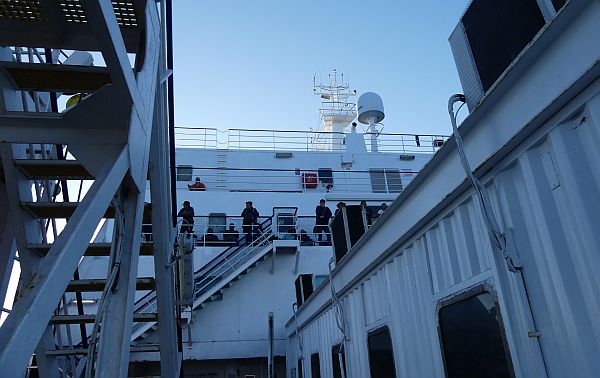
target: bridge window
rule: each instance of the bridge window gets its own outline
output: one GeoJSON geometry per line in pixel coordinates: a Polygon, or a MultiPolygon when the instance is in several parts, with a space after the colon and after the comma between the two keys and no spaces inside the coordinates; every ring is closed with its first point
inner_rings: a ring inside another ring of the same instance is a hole
{"type": "Polygon", "coordinates": [[[177,167],[177,181],[192,181],[193,171],[193,167],[190,165],[182,165],[177,167]]]}
{"type": "Polygon", "coordinates": [[[395,367],[392,343],[388,327],[382,327],[370,333],[368,337],[369,361],[371,377],[373,378],[380,377],[396,377],[395,367]]]}
{"type": "Polygon", "coordinates": [[[483,292],[454,302],[441,308],[439,312],[440,329],[444,361],[447,377],[492,377],[497,378],[514,376],[509,353],[504,335],[499,309],[493,295],[487,292],[483,292]]]}
{"type": "Polygon", "coordinates": [[[403,188],[399,169],[370,169],[370,174],[372,189],[374,193],[400,193],[403,188]]]}

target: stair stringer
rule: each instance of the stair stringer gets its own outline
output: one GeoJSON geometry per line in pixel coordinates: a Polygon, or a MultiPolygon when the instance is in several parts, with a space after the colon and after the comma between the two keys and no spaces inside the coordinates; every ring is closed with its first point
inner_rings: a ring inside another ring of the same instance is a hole
{"type": "MultiPolygon", "coordinates": [[[[196,299],[191,307],[192,312],[201,310],[203,305],[207,303],[208,299],[214,295],[220,290],[224,290],[231,286],[232,282],[237,278],[244,274],[254,266],[256,266],[268,253],[272,251],[273,246],[270,242],[261,249],[232,273],[223,279],[221,279],[219,283],[196,299]]],[[[143,324],[140,328],[132,332],[131,340],[134,341],[141,337],[144,338],[143,335],[148,333],[157,322],[148,322],[143,324]]],[[[189,308],[182,310],[183,312],[191,310],[189,308]]]]}

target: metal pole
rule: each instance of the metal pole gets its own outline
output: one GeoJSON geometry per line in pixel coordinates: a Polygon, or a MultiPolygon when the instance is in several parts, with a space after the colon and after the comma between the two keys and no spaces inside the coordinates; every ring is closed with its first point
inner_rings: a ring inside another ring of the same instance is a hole
{"type": "Polygon", "coordinates": [[[268,315],[268,378],[274,378],[274,316],[273,312],[269,312],[268,315]]]}

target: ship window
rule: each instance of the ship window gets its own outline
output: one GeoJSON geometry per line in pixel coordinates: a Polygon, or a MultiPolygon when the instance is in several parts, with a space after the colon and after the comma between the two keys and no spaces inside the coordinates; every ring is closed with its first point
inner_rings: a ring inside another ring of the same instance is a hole
{"type": "Polygon", "coordinates": [[[311,377],[314,378],[320,378],[320,361],[319,354],[314,352],[311,356],[311,377]]]}
{"type": "Polygon", "coordinates": [[[226,231],[227,225],[227,217],[225,213],[209,213],[208,226],[210,228],[212,228],[214,233],[222,233],[226,231]]]}
{"type": "Polygon", "coordinates": [[[488,291],[477,295],[471,296],[443,307],[439,310],[439,322],[443,354],[447,377],[492,377],[497,378],[514,376],[511,365],[509,354],[503,334],[503,329],[497,304],[493,296],[488,291]]]}
{"type": "Polygon", "coordinates": [[[303,378],[303,374],[302,359],[298,359],[298,378],[303,378]]]}
{"type": "Polygon", "coordinates": [[[371,169],[370,174],[372,189],[373,193],[400,193],[403,188],[399,169],[371,169]]]}
{"type": "Polygon", "coordinates": [[[177,181],[192,181],[193,169],[193,167],[187,165],[177,166],[177,181]]]}
{"type": "MultiPolygon", "coordinates": [[[[339,357],[341,347],[341,343],[337,345],[333,346],[332,351],[333,377],[336,378],[342,378],[342,373],[341,373],[339,357]]],[[[345,350],[342,350],[342,362],[344,370],[345,371],[347,376],[346,361],[345,354],[345,350]]]]}
{"type": "Polygon", "coordinates": [[[396,377],[392,343],[388,327],[382,327],[369,334],[368,339],[370,373],[372,378],[379,377],[396,377]]]}
{"type": "Polygon", "coordinates": [[[319,182],[323,184],[333,184],[333,173],[332,169],[328,168],[319,168],[318,171],[319,182]]]}

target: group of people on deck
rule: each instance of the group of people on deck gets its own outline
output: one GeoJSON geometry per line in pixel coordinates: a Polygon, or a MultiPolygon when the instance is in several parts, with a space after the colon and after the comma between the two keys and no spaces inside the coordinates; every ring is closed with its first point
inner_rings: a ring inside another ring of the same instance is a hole
{"type": "MultiPolygon", "coordinates": [[[[337,202],[335,214],[327,207],[325,199],[321,199],[315,210],[315,225],[313,228],[313,233],[316,237],[319,245],[330,245],[331,241],[330,222],[333,217],[338,215],[345,206],[345,202],[337,202]],[[321,238],[324,232],[326,241],[321,238]]],[[[261,225],[258,221],[260,215],[257,209],[253,207],[253,201],[247,201],[246,205],[241,214],[242,220],[242,230],[246,237],[246,243],[253,243],[262,233],[261,225]]],[[[229,227],[226,231],[222,232],[223,238],[222,240],[215,234],[213,228],[209,227],[203,237],[204,243],[211,244],[227,244],[238,243],[239,237],[240,236],[233,223],[229,223],[229,227]]],[[[178,213],[178,217],[182,219],[180,233],[193,234],[194,220],[194,210],[189,201],[184,201],[183,206],[178,213]]],[[[295,228],[291,227],[282,238],[300,240],[302,245],[314,245],[314,241],[312,241],[305,230],[301,230],[300,234],[297,233],[295,228]]],[[[361,201],[360,205],[363,209],[365,213],[367,224],[371,226],[373,217],[371,211],[367,205],[366,201],[361,201]]],[[[387,208],[387,204],[383,202],[377,213],[378,218],[387,208]]]]}

